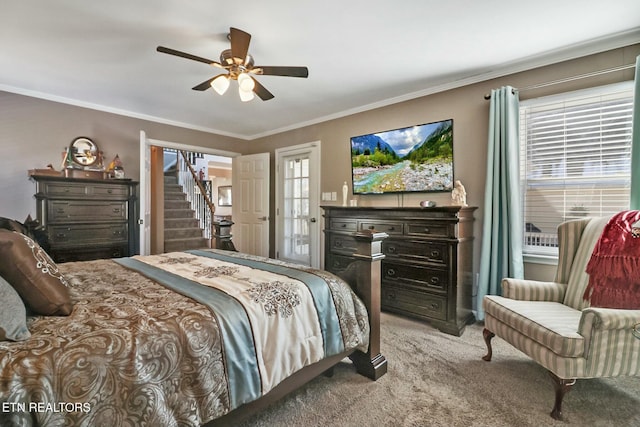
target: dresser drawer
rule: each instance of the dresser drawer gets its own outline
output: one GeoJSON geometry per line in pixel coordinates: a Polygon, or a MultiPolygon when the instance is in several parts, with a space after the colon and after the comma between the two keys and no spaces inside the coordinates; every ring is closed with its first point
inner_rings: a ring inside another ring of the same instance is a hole
{"type": "Polygon", "coordinates": [[[357,248],[357,243],[354,237],[350,235],[336,234],[331,234],[328,239],[329,247],[330,252],[340,252],[348,254],[352,254],[357,248]]]}
{"type": "Polygon", "coordinates": [[[103,183],[84,183],[80,181],[74,182],[49,182],[43,185],[43,190],[46,196],[56,198],[96,198],[103,199],[126,200],[129,196],[129,187],[125,185],[111,184],[107,182],[103,183]]]}
{"type": "Polygon", "coordinates": [[[388,238],[382,242],[383,253],[390,258],[395,258],[440,264],[441,265],[449,265],[449,244],[445,242],[430,241],[424,240],[395,240],[388,238]]]}
{"type": "Polygon", "coordinates": [[[447,224],[445,224],[434,222],[409,222],[405,224],[405,231],[406,235],[410,236],[412,235],[416,236],[439,237],[456,237],[454,236],[450,236],[449,227],[447,224]]]}
{"type": "Polygon", "coordinates": [[[51,200],[48,204],[48,217],[50,223],[83,221],[92,222],[121,220],[126,222],[127,216],[127,203],[114,201],[113,202],[82,200],[51,200]]]}
{"type": "Polygon", "coordinates": [[[440,320],[447,320],[447,302],[445,297],[426,293],[389,286],[383,286],[381,294],[381,303],[382,309],[414,314],[423,317],[427,317],[440,320]]]}
{"type": "Polygon", "coordinates": [[[90,194],[95,197],[103,199],[111,199],[124,200],[128,198],[129,194],[129,186],[118,185],[98,184],[93,184],[90,190],[90,194]]]}
{"type": "Polygon", "coordinates": [[[49,233],[50,243],[54,246],[74,245],[74,246],[86,244],[97,245],[128,242],[128,227],[126,222],[120,224],[75,224],[67,226],[49,226],[49,233]]]}
{"type": "Polygon", "coordinates": [[[449,286],[449,274],[448,270],[418,266],[414,264],[408,264],[389,262],[385,260],[382,263],[382,277],[384,282],[392,282],[397,285],[410,286],[422,290],[428,290],[434,292],[446,293],[449,286]]]}
{"type": "Polygon", "coordinates": [[[351,220],[343,219],[339,218],[337,219],[331,218],[329,224],[329,229],[331,230],[344,231],[348,231],[353,232],[357,231],[357,220],[351,220]]]}
{"type": "Polygon", "coordinates": [[[52,197],[86,197],[87,193],[87,187],[84,183],[74,182],[71,183],[67,182],[47,182],[43,184],[43,191],[47,196],[52,197]]]}
{"type": "Polygon", "coordinates": [[[390,235],[403,235],[403,222],[385,221],[361,221],[359,225],[359,231],[374,230],[378,232],[384,232],[390,235]]]}

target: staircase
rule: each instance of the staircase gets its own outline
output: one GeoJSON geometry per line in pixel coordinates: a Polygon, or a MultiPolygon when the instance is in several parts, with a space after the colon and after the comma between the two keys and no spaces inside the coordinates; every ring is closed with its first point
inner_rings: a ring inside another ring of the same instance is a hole
{"type": "Polygon", "coordinates": [[[209,248],[208,238],[203,237],[203,231],[199,227],[199,222],[190,206],[183,191],[182,186],[178,184],[177,177],[172,173],[166,173],[164,179],[164,253],[171,252],[193,249],[209,248]]]}

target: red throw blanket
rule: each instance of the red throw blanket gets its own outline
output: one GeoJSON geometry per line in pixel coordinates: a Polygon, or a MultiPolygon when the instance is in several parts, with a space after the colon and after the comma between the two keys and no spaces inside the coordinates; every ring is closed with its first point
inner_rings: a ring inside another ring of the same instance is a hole
{"type": "Polygon", "coordinates": [[[584,299],[590,301],[591,306],[598,307],[636,309],[640,309],[640,239],[637,228],[635,230],[633,225],[640,220],[640,211],[633,210],[621,212],[613,216],[606,225],[595,247],[586,269],[589,276],[589,283],[584,294],[584,299]]]}

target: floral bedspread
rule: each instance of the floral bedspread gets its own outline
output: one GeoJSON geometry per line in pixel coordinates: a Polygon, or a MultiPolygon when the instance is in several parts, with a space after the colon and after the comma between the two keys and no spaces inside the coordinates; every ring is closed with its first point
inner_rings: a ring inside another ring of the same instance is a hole
{"type": "MultiPolygon", "coordinates": [[[[142,274],[114,260],[99,260],[59,265],[68,282],[75,308],[69,317],[38,316],[29,319],[30,339],[20,342],[0,342],[0,425],[5,426],[199,426],[228,412],[246,401],[248,394],[234,391],[236,387],[247,389],[248,379],[228,376],[241,349],[228,350],[226,341],[234,341],[226,334],[237,326],[235,318],[212,311],[212,304],[200,303],[181,289],[177,292],[151,279],[148,271],[142,274]]],[[[340,348],[367,350],[369,333],[366,309],[347,285],[329,273],[297,266],[295,270],[287,270],[284,263],[270,260],[266,272],[256,267],[265,259],[235,253],[238,264],[228,257],[231,253],[206,251],[202,253],[175,253],[146,257],[134,257],[136,261],[181,277],[190,282],[197,280],[215,293],[224,292],[230,300],[242,303],[253,340],[253,355],[258,377],[257,396],[265,394],[285,377],[331,352],[326,329],[317,313],[310,313],[308,303],[316,303],[317,295],[298,279],[303,274],[323,279],[330,290],[330,304],[339,324],[340,348]],[[301,322],[303,315],[312,316],[301,322]],[[309,339],[295,338],[301,334],[309,339]],[[215,253],[224,254],[220,260],[215,253]]]]}

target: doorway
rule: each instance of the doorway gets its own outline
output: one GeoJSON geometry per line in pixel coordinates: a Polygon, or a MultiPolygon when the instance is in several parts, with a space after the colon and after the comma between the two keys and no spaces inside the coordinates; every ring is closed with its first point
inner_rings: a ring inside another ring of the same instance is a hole
{"type": "MultiPolygon", "coordinates": [[[[155,157],[151,153],[151,147],[168,148],[217,156],[227,157],[231,158],[239,156],[239,153],[210,148],[148,138],[145,132],[141,130],[140,135],[140,199],[139,203],[140,207],[140,247],[139,251],[141,255],[147,255],[151,253],[151,237],[154,227],[151,227],[152,223],[152,208],[157,210],[160,205],[158,197],[164,199],[164,193],[163,184],[157,184],[158,188],[153,188],[151,184],[152,183],[151,174],[152,168],[158,170],[161,175],[165,165],[155,157]],[[152,165],[153,162],[160,163],[152,165]]],[[[161,214],[162,222],[164,222],[164,216],[161,214]]],[[[160,180],[154,180],[157,182],[163,182],[160,180]]],[[[162,224],[156,224],[157,227],[162,224]]]]}
{"type": "Polygon", "coordinates": [[[320,210],[319,206],[320,184],[320,141],[275,150],[276,152],[276,217],[276,258],[282,260],[319,268],[320,264],[320,210]]]}

